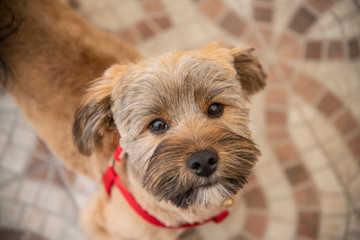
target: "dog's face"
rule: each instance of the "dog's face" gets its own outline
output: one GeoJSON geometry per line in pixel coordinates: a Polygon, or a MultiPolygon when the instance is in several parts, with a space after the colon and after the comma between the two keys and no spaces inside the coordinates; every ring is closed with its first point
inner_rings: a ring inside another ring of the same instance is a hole
{"type": "Polygon", "coordinates": [[[159,200],[166,200],[179,207],[184,208],[195,205],[219,205],[225,200],[238,192],[246,180],[257,159],[259,152],[252,140],[248,125],[248,110],[245,106],[250,95],[263,88],[265,75],[249,49],[231,49],[218,44],[211,44],[199,50],[183,52],[172,52],[157,59],[150,59],[131,66],[113,66],[105,72],[104,77],[95,82],[89,92],[86,103],[76,112],[74,128],[75,142],[83,154],[90,154],[107,131],[117,130],[121,137],[121,144],[128,156],[128,163],[145,189],[159,200]]]}

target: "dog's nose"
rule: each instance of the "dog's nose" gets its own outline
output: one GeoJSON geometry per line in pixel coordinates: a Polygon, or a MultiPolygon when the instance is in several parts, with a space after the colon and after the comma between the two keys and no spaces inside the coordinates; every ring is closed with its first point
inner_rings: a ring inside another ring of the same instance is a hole
{"type": "Polygon", "coordinates": [[[188,158],[187,163],[188,168],[197,175],[199,176],[208,177],[213,173],[214,173],[217,167],[218,163],[218,158],[217,153],[214,152],[209,150],[203,150],[205,151],[198,152],[193,154],[188,158]]]}

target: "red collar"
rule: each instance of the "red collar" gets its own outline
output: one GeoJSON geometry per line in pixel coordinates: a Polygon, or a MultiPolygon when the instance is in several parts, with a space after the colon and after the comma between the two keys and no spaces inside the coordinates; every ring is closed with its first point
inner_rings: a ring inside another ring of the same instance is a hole
{"type": "MultiPolygon", "coordinates": [[[[107,169],[103,177],[103,183],[106,191],[110,197],[111,193],[111,188],[114,183],[118,188],[131,207],[143,218],[149,222],[157,226],[167,228],[173,229],[184,228],[189,228],[197,226],[213,221],[219,223],[226,218],[229,213],[226,209],[218,215],[212,218],[206,220],[202,222],[197,222],[190,224],[185,224],[178,226],[167,226],[151,215],[144,210],[142,208],[137,202],[130,192],[126,189],[122,182],[121,177],[115,173],[112,163],[107,169]]],[[[120,156],[122,149],[119,145],[113,155],[114,160],[121,162],[120,156]]]]}

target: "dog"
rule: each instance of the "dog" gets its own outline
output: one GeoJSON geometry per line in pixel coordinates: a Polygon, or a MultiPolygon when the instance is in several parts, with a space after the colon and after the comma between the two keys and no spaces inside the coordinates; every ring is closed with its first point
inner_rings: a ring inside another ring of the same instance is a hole
{"type": "Polygon", "coordinates": [[[232,47],[221,43],[212,43],[197,50],[183,51],[172,51],[156,58],[145,58],[124,42],[95,28],[66,6],[51,0],[26,0],[12,1],[8,0],[0,2],[1,28],[0,56],[4,73],[1,79],[2,84],[13,97],[41,137],[55,154],[65,162],[68,167],[97,181],[101,181],[104,174],[105,188],[95,194],[88,206],[83,211],[80,218],[85,231],[93,239],[176,239],[188,227],[193,227],[211,220],[220,221],[228,214],[227,208],[231,206],[240,190],[244,185],[260,154],[251,137],[249,126],[249,111],[246,106],[251,96],[265,86],[265,74],[257,59],[252,55],[253,49],[232,47]],[[114,158],[122,159],[108,167],[108,160],[114,158]],[[111,157],[118,146],[117,156],[111,157]],[[110,176],[110,180],[105,180],[106,176],[110,176]]]}

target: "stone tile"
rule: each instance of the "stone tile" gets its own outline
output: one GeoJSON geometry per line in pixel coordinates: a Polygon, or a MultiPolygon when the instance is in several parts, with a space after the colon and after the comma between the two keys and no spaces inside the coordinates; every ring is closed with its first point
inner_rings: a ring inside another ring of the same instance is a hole
{"type": "Polygon", "coordinates": [[[350,150],[355,157],[359,156],[360,154],[360,134],[358,134],[356,135],[349,140],[348,141],[347,143],[350,150]]]}
{"type": "Polygon", "coordinates": [[[313,239],[316,239],[318,235],[319,227],[319,222],[320,218],[319,213],[312,211],[300,211],[302,212],[298,212],[298,233],[301,237],[305,237],[313,239]]]}
{"type": "Polygon", "coordinates": [[[19,240],[23,239],[23,238],[25,234],[24,232],[20,230],[16,230],[9,228],[0,228],[0,235],[2,240],[19,240]]]}
{"type": "Polygon", "coordinates": [[[309,174],[306,168],[301,164],[297,164],[297,165],[287,168],[286,171],[285,171],[289,180],[292,185],[296,185],[304,183],[309,180],[309,174]]]}
{"type": "Polygon", "coordinates": [[[134,45],[138,42],[137,41],[136,37],[132,29],[125,29],[121,31],[116,34],[123,40],[130,44],[134,45]]]}
{"type": "Polygon", "coordinates": [[[55,185],[48,184],[44,184],[43,188],[40,190],[37,199],[37,205],[38,207],[55,214],[58,214],[61,209],[62,204],[66,197],[66,194],[64,190],[60,188],[55,185]]]}
{"type": "Polygon", "coordinates": [[[34,180],[42,181],[46,181],[51,172],[53,172],[53,170],[51,169],[49,169],[49,167],[45,165],[44,167],[44,165],[34,169],[31,170],[33,171],[29,171],[29,173],[27,175],[28,178],[34,180]]]}
{"type": "Polygon", "coordinates": [[[290,197],[291,198],[282,199],[270,202],[269,203],[269,215],[270,219],[276,219],[280,221],[289,223],[290,224],[295,224],[297,220],[295,219],[297,218],[296,211],[296,207],[294,202],[292,198],[290,197]]]}
{"type": "Polygon", "coordinates": [[[27,240],[48,240],[44,238],[38,234],[34,233],[28,233],[26,239],[27,240]]]}
{"type": "Polygon", "coordinates": [[[245,21],[238,16],[235,12],[231,11],[229,11],[222,19],[220,22],[220,26],[222,27],[228,32],[236,37],[237,37],[241,36],[246,26],[246,25],[245,21]]]}
{"type": "Polygon", "coordinates": [[[267,124],[272,125],[280,125],[282,126],[286,124],[287,120],[287,112],[283,110],[278,110],[271,109],[267,110],[266,111],[266,120],[267,124]]]}
{"type": "Polygon", "coordinates": [[[344,58],[345,57],[344,46],[342,42],[343,41],[333,40],[331,41],[330,41],[328,45],[327,56],[330,60],[339,60],[344,58]]]}
{"type": "MultiPolygon", "coordinates": [[[[79,210],[76,205],[71,202],[70,204],[69,201],[70,198],[67,198],[67,200],[63,202],[62,207],[61,205],[61,210],[60,214],[54,216],[57,216],[62,219],[68,223],[72,223],[77,221],[78,220],[78,216],[79,210]]],[[[73,193],[72,195],[74,195],[73,193]]]]}
{"type": "Polygon", "coordinates": [[[351,156],[346,156],[341,159],[341,160],[334,163],[334,168],[341,181],[346,185],[348,185],[351,180],[359,171],[359,166],[357,161],[351,156]]]}
{"type": "Polygon", "coordinates": [[[283,170],[280,164],[272,157],[271,158],[268,162],[263,163],[259,162],[259,164],[255,167],[254,172],[256,176],[257,181],[263,189],[263,191],[275,184],[284,180],[286,180],[284,174],[283,170]]]}
{"type": "Polygon", "coordinates": [[[348,191],[351,198],[352,202],[358,210],[360,207],[360,175],[356,175],[358,176],[346,187],[348,187],[348,191]]]}
{"type": "Polygon", "coordinates": [[[344,110],[334,121],[334,125],[337,130],[342,134],[344,135],[347,134],[356,129],[359,127],[357,122],[353,115],[347,110],[344,110]]]}
{"type": "Polygon", "coordinates": [[[247,206],[251,208],[266,208],[266,201],[265,196],[261,188],[259,187],[257,187],[250,190],[245,193],[244,197],[247,203],[247,206]]]}
{"type": "Polygon", "coordinates": [[[12,111],[1,110],[0,113],[0,130],[5,133],[7,133],[11,131],[13,127],[13,123],[15,118],[14,114],[12,114],[12,111]]]}
{"type": "Polygon", "coordinates": [[[321,235],[326,236],[329,238],[336,239],[342,239],[345,235],[347,219],[346,221],[346,215],[336,215],[338,216],[327,217],[323,217],[321,223],[321,235]]]}
{"type": "Polygon", "coordinates": [[[12,173],[10,173],[10,172],[0,168],[0,186],[5,186],[10,180],[11,182],[11,180],[16,178],[16,175],[12,173]]]}
{"type": "Polygon", "coordinates": [[[290,128],[290,132],[291,138],[294,143],[294,144],[300,152],[305,152],[311,147],[316,145],[316,142],[314,138],[314,135],[310,128],[304,124],[298,125],[290,128]]]}
{"type": "Polygon", "coordinates": [[[141,21],[136,24],[136,28],[140,34],[141,38],[144,40],[146,40],[154,36],[155,34],[155,32],[151,27],[146,21],[141,21]]]}
{"type": "Polygon", "coordinates": [[[2,186],[1,185],[0,192],[0,197],[6,199],[15,201],[19,198],[18,197],[20,186],[20,181],[12,181],[2,186]]]}
{"type": "Polygon", "coordinates": [[[271,183],[270,182],[269,186],[263,187],[263,190],[265,193],[267,201],[268,202],[278,201],[284,199],[292,199],[293,195],[292,185],[291,187],[287,180],[286,182],[286,180],[284,176],[280,181],[271,183]]]}
{"type": "Polygon", "coordinates": [[[312,149],[303,153],[303,156],[302,160],[308,170],[313,173],[319,170],[320,169],[327,167],[329,165],[329,161],[321,148],[315,148],[313,149],[312,149]]]}
{"type": "Polygon", "coordinates": [[[1,112],[5,110],[11,110],[12,108],[13,112],[12,113],[14,114],[18,112],[19,110],[16,104],[12,98],[10,94],[2,90],[0,90],[0,97],[1,95],[0,102],[0,108],[1,112]]]}
{"type": "Polygon", "coordinates": [[[39,209],[34,207],[30,207],[26,208],[22,217],[20,224],[22,228],[28,229],[34,232],[40,232],[45,219],[45,213],[39,209]]]}
{"type": "Polygon", "coordinates": [[[268,216],[267,216],[263,214],[258,214],[252,213],[254,214],[249,214],[246,222],[245,227],[246,231],[252,235],[258,238],[262,238],[264,235],[267,227],[268,221],[268,216]]]}
{"type": "Polygon", "coordinates": [[[354,37],[354,38],[349,39],[348,42],[349,55],[350,59],[353,59],[351,60],[358,58],[360,55],[359,43],[358,39],[354,37]]]}
{"type": "Polygon", "coordinates": [[[147,1],[142,1],[141,3],[143,10],[147,13],[152,14],[156,13],[160,13],[164,12],[165,8],[163,4],[162,0],[145,0],[147,1]]]}
{"type": "Polygon", "coordinates": [[[21,174],[25,170],[28,160],[28,152],[27,152],[20,148],[17,148],[12,146],[7,149],[7,150],[4,154],[3,158],[1,162],[2,166],[10,171],[17,174],[21,174]]]}
{"type": "Polygon", "coordinates": [[[59,166],[56,172],[57,177],[60,182],[60,185],[63,185],[65,180],[62,179],[63,176],[69,184],[72,185],[74,184],[76,176],[75,172],[69,169],[64,166],[59,166]]]}
{"type": "Polygon", "coordinates": [[[299,158],[299,154],[296,148],[293,143],[289,142],[289,143],[280,144],[274,147],[274,150],[278,158],[281,163],[285,163],[296,162],[299,158]]]}
{"type": "Polygon", "coordinates": [[[294,195],[295,203],[296,201],[297,205],[313,206],[317,206],[319,202],[318,199],[318,194],[316,189],[312,184],[307,186],[306,186],[299,189],[295,190],[294,195]]]}
{"type": "Polygon", "coordinates": [[[2,201],[0,202],[1,210],[1,226],[4,227],[18,228],[19,226],[19,222],[21,218],[21,215],[23,211],[23,205],[22,205],[15,201],[11,201],[5,200],[2,197],[2,201]]]}
{"type": "Polygon", "coordinates": [[[355,212],[354,212],[350,215],[349,222],[349,233],[348,235],[350,240],[355,240],[359,239],[360,235],[360,220],[357,213],[355,212]]]}
{"type": "MultiPolygon", "coordinates": [[[[342,146],[338,144],[339,136],[336,130],[328,120],[327,118],[326,118],[317,111],[317,118],[315,117],[312,119],[310,121],[312,131],[316,134],[317,138],[325,149],[325,152],[336,152],[334,151],[330,148],[336,146],[336,151],[340,149],[341,150],[342,150],[342,146]],[[334,146],[329,146],[332,145],[334,146]]],[[[334,159],[329,154],[328,153],[327,157],[331,159],[334,159]]]]}
{"type": "Polygon", "coordinates": [[[305,56],[307,59],[317,60],[320,60],[322,56],[322,54],[323,42],[319,40],[311,40],[313,41],[309,41],[306,45],[306,49],[305,56]]]}
{"type": "Polygon", "coordinates": [[[326,10],[332,5],[333,1],[331,0],[307,0],[306,2],[312,7],[321,12],[325,11],[326,10]]]}
{"type": "Polygon", "coordinates": [[[298,8],[294,16],[290,22],[289,27],[291,29],[298,33],[303,34],[314,24],[316,20],[316,16],[312,13],[306,8],[302,6],[303,7],[298,8]]]}
{"type": "Polygon", "coordinates": [[[52,240],[59,239],[61,236],[69,227],[64,221],[64,220],[56,216],[50,215],[48,215],[45,221],[44,227],[42,232],[44,236],[46,236],[48,240],[52,240]]]}
{"type": "Polygon", "coordinates": [[[347,199],[345,195],[339,194],[329,194],[325,195],[323,194],[320,199],[321,203],[321,213],[326,216],[335,216],[346,215],[348,211],[350,211],[349,207],[347,206],[350,206],[347,199]]]}
{"type": "Polygon", "coordinates": [[[344,18],[348,14],[353,12],[354,8],[356,8],[356,6],[354,2],[352,1],[341,1],[337,2],[333,5],[331,11],[332,9],[333,14],[334,14],[340,19],[344,18]]]}
{"type": "Polygon", "coordinates": [[[172,26],[173,25],[171,19],[170,20],[169,16],[165,15],[166,16],[154,17],[153,19],[154,23],[162,30],[170,29],[172,26]]]}
{"type": "MultiPolygon", "coordinates": [[[[302,124],[304,120],[305,121],[309,122],[311,125],[312,126],[314,125],[313,122],[314,121],[318,119],[319,119],[323,120],[321,115],[316,108],[313,107],[313,105],[306,101],[303,97],[298,94],[293,94],[293,99],[295,100],[294,104],[298,109],[298,115],[300,115],[300,119],[298,120],[299,124],[302,124]]],[[[295,122],[291,124],[295,124],[298,122],[294,121],[295,122]]],[[[315,97],[314,102],[317,98],[319,97],[315,97]]]]}
{"type": "Polygon", "coordinates": [[[117,31],[122,27],[123,21],[120,20],[122,19],[117,13],[117,9],[113,7],[111,9],[107,6],[106,6],[99,9],[94,9],[90,10],[97,13],[88,15],[90,16],[89,20],[96,26],[111,32],[113,32],[117,31]],[[104,9],[107,8],[106,10],[104,9]]]}
{"type": "Polygon", "coordinates": [[[342,194],[344,190],[343,189],[340,184],[333,170],[329,168],[325,168],[327,169],[322,169],[321,171],[315,172],[312,176],[316,186],[319,192],[323,194],[328,194],[333,193],[342,194]]]}
{"type": "Polygon", "coordinates": [[[299,94],[304,100],[311,103],[312,102],[319,96],[323,90],[323,86],[311,77],[307,75],[303,74],[300,74],[297,78],[296,83],[295,81],[294,88],[295,92],[299,94]]]}
{"type": "Polygon", "coordinates": [[[202,1],[200,7],[200,11],[211,20],[215,20],[225,8],[225,7],[222,1],[220,0],[205,0],[207,1],[202,1]]]}
{"type": "Polygon", "coordinates": [[[0,133],[0,153],[6,152],[5,151],[10,141],[8,138],[8,136],[9,135],[5,134],[5,132],[1,132],[3,133],[0,133]]]}
{"type": "Polygon", "coordinates": [[[80,231],[80,230],[72,228],[69,228],[69,230],[68,228],[66,232],[65,230],[65,233],[62,238],[63,239],[67,239],[71,240],[69,239],[83,240],[87,240],[87,239],[80,231]]]}
{"type": "Polygon", "coordinates": [[[289,127],[287,128],[295,127],[295,126],[303,124],[304,121],[306,117],[302,108],[308,107],[308,105],[303,103],[303,101],[299,100],[299,96],[292,94],[290,96],[290,101],[289,99],[290,104],[288,105],[292,106],[289,108],[289,117],[288,121],[289,123],[289,127]],[[301,101],[301,106],[299,106],[299,105],[301,101]]]}
{"type": "Polygon", "coordinates": [[[286,59],[298,59],[302,57],[303,55],[303,51],[304,51],[302,43],[298,41],[295,41],[291,46],[287,46],[286,48],[280,50],[279,54],[283,57],[284,61],[286,61],[286,59]]]}
{"type": "MultiPolygon", "coordinates": [[[[257,35],[254,31],[249,34],[248,35],[244,41],[246,42],[246,45],[253,47],[258,50],[264,49],[263,48],[263,46],[260,40],[259,39],[258,35],[257,35]]],[[[269,77],[268,75],[268,79],[272,77],[271,76],[269,77]]]]}
{"type": "Polygon", "coordinates": [[[41,186],[41,182],[25,179],[22,183],[21,187],[19,191],[19,195],[18,199],[23,203],[32,204],[34,204],[39,190],[41,186]]]}
{"type": "Polygon", "coordinates": [[[282,106],[287,104],[287,91],[283,88],[268,88],[265,93],[265,96],[266,104],[276,105],[280,105],[282,106]]]}
{"type": "Polygon", "coordinates": [[[270,26],[266,25],[260,25],[258,28],[260,33],[262,36],[264,41],[268,43],[271,43],[272,41],[273,34],[272,29],[270,26]]]}
{"type": "Polygon", "coordinates": [[[267,231],[264,239],[274,240],[287,239],[294,239],[295,231],[296,231],[295,226],[293,224],[281,221],[279,221],[276,219],[270,219],[267,231]]]}
{"type": "Polygon", "coordinates": [[[294,73],[294,68],[285,62],[278,61],[277,64],[279,68],[279,69],[283,76],[286,80],[288,82],[290,82],[292,80],[294,73]]]}
{"type": "MultiPolygon", "coordinates": [[[[112,21],[115,21],[116,17],[119,17],[118,24],[117,22],[117,27],[114,32],[116,32],[120,30],[121,29],[134,26],[134,25],[142,19],[144,19],[144,11],[142,11],[142,8],[139,2],[137,1],[120,0],[116,0],[116,3],[112,4],[109,5],[108,10],[104,11],[106,13],[111,14],[112,11],[115,11],[116,16],[109,16],[112,17],[112,21]]],[[[114,23],[110,23],[108,24],[112,24],[114,23]]]]}
{"type": "MultiPolygon", "coordinates": [[[[268,85],[270,86],[272,85],[277,86],[284,83],[285,82],[283,78],[280,76],[278,76],[277,72],[275,72],[274,68],[276,68],[276,66],[275,64],[271,64],[267,67],[266,71],[267,75],[267,79],[266,80],[268,85]]],[[[259,44],[260,46],[260,43],[259,44]]]]}
{"type": "Polygon", "coordinates": [[[52,153],[51,152],[47,146],[42,140],[38,138],[36,144],[35,149],[36,153],[40,153],[44,155],[48,155],[52,153]]]}
{"type": "MultiPolygon", "coordinates": [[[[267,130],[267,138],[272,142],[276,141],[280,141],[289,140],[290,135],[289,135],[288,131],[284,128],[278,129],[273,129],[271,128],[267,130]]],[[[291,117],[291,114],[290,115],[291,117]]]]}
{"type": "Polygon", "coordinates": [[[273,11],[271,7],[259,6],[255,6],[253,10],[254,17],[256,21],[263,22],[268,22],[266,23],[272,22],[273,16],[273,11]]]}
{"type": "Polygon", "coordinates": [[[28,129],[19,126],[15,128],[12,134],[12,143],[20,145],[22,149],[31,150],[33,149],[37,139],[37,137],[35,133],[32,129],[28,129]]]}
{"type": "Polygon", "coordinates": [[[327,116],[331,116],[336,111],[342,107],[342,102],[339,98],[329,91],[327,91],[324,96],[320,99],[320,101],[317,106],[317,107],[321,112],[327,116]]]}
{"type": "Polygon", "coordinates": [[[328,139],[330,140],[326,141],[325,137],[322,144],[329,160],[333,163],[340,161],[345,158],[352,157],[350,152],[346,145],[344,144],[344,140],[340,137],[336,137],[332,139],[328,139]]]}
{"type": "Polygon", "coordinates": [[[31,173],[31,172],[36,170],[40,168],[46,168],[48,166],[48,162],[43,158],[43,156],[40,157],[38,153],[34,153],[36,154],[31,154],[31,155],[28,161],[26,168],[26,173],[31,173]]]}

